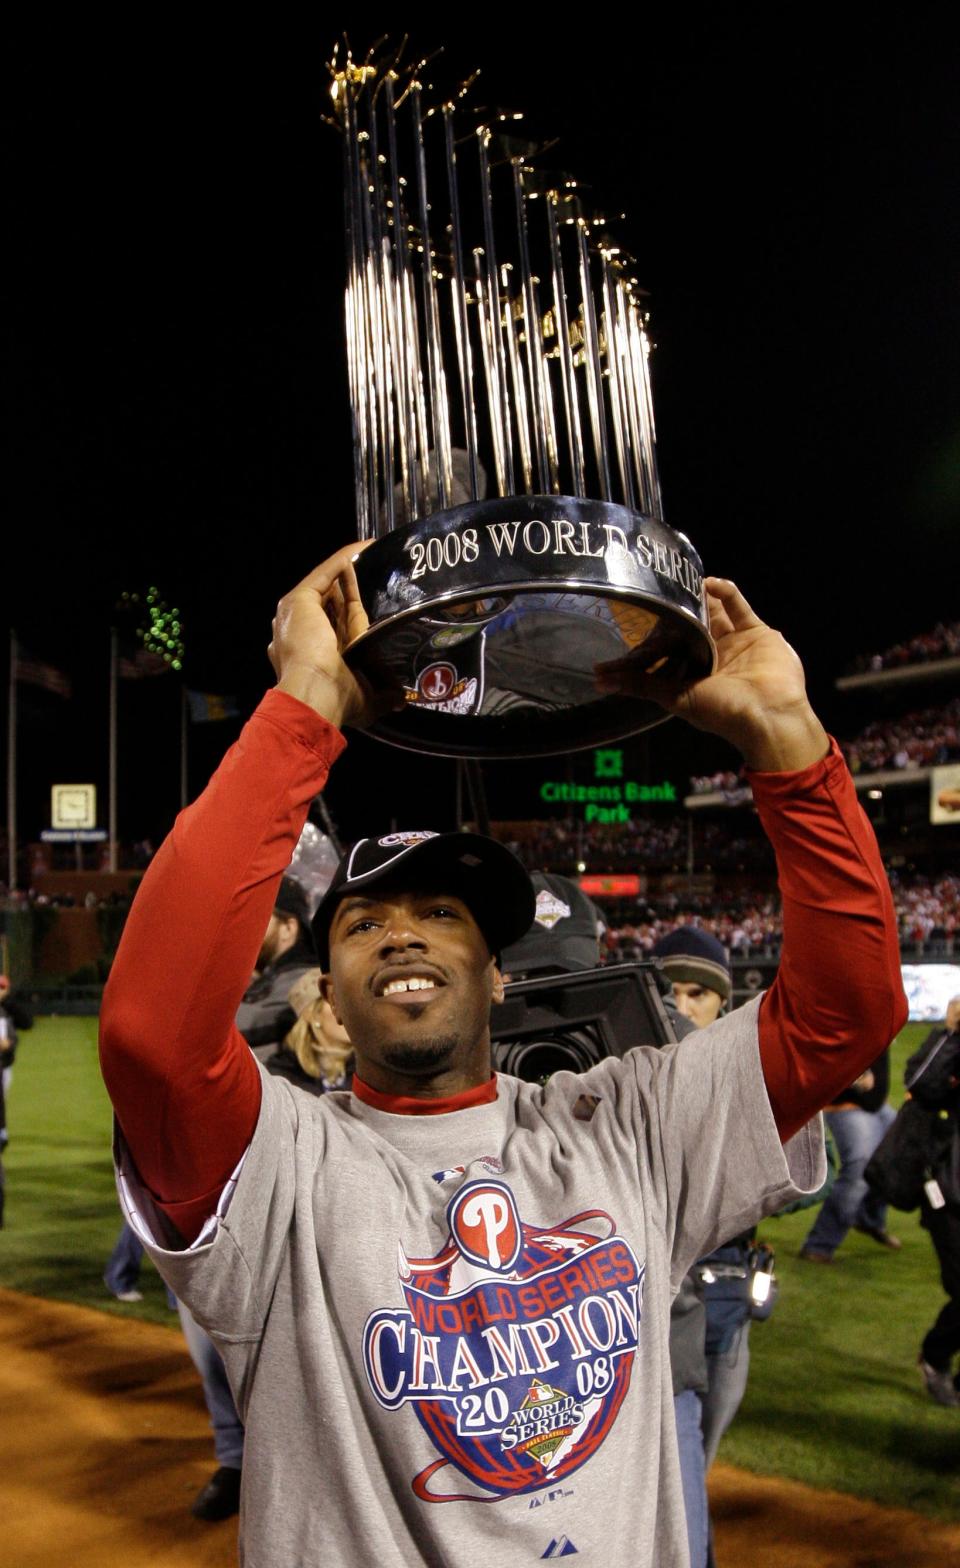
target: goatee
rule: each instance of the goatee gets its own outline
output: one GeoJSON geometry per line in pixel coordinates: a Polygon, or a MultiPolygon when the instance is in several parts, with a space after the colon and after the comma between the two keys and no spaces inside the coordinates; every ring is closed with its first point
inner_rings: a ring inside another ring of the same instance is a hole
{"type": "Polygon", "coordinates": [[[382,1049],[384,1063],[399,1072],[416,1076],[428,1076],[445,1065],[458,1048],[460,1041],[456,1036],[427,1037],[415,1045],[408,1043],[390,1043],[382,1049]]]}

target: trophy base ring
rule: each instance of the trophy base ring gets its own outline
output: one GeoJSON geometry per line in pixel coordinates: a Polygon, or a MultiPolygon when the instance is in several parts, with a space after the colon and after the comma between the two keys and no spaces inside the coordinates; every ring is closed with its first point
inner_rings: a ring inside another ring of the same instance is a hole
{"type": "Polygon", "coordinates": [[[660,521],[612,503],[558,496],[522,496],[475,502],[437,513],[378,538],[356,561],[357,583],[371,624],[344,655],[350,667],[376,684],[402,688],[405,706],[378,719],[368,732],[388,744],[426,754],[463,758],[522,759],[600,746],[662,723],[670,715],[647,698],[600,695],[596,688],[594,668],[610,660],[627,659],[681,681],[701,679],[715,668],[716,652],[706,625],[701,563],[689,540],[660,521]]]}

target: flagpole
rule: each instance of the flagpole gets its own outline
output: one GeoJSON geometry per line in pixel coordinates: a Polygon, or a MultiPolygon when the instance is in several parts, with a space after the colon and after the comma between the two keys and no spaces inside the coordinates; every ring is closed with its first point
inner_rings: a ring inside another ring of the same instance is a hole
{"type": "Polygon", "coordinates": [[[18,649],[15,631],[11,627],[10,636],[10,655],[8,721],[7,831],[8,835],[8,889],[15,892],[17,880],[17,829],[16,792],[17,772],[16,767],[17,665],[18,649]]]}
{"type": "Polygon", "coordinates": [[[181,685],[181,739],[180,794],[180,809],[185,810],[188,803],[188,702],[186,686],[181,685]]]}
{"type": "Polygon", "coordinates": [[[114,627],[111,631],[110,650],[109,726],[109,820],[108,824],[109,844],[108,870],[113,874],[117,871],[117,701],[118,675],[118,632],[114,627]]]}

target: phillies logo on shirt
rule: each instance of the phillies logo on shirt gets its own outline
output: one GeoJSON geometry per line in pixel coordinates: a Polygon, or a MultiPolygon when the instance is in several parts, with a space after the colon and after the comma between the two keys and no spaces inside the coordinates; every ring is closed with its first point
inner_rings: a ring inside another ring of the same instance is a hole
{"type": "Polygon", "coordinates": [[[462,1255],[469,1261],[499,1272],[505,1272],[513,1268],[521,1247],[521,1227],[510,1188],[498,1183],[474,1183],[461,1190],[449,1205],[448,1216],[451,1232],[462,1255]]]}
{"type": "Polygon", "coordinates": [[[422,1501],[495,1501],[555,1483],[582,1466],[608,1437],[628,1389],[639,1336],[644,1270],[606,1212],[590,1209],[549,1228],[523,1222],[510,1186],[494,1179],[467,1182],[447,1205],[448,1240],[433,1258],[410,1259],[400,1250],[400,1282],[405,1306],[374,1311],[364,1327],[363,1356],[368,1382],[380,1405],[392,1412],[409,1403],[440,1456],[411,1481],[422,1501]],[[470,1483],[470,1491],[430,1489],[431,1478],[450,1464],[470,1483]]]}

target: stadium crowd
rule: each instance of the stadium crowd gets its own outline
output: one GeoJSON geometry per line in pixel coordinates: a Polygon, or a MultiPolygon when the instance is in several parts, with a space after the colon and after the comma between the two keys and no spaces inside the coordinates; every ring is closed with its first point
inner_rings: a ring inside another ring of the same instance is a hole
{"type": "MultiPolygon", "coordinates": [[[[902,770],[940,765],[960,759],[960,699],[955,698],[944,705],[912,711],[899,718],[874,720],[852,739],[840,743],[853,774],[893,769],[902,770]]],[[[690,780],[690,792],[695,795],[719,793],[731,804],[738,804],[749,798],[749,788],[742,775],[731,771],[720,771],[711,775],[693,776],[690,780]]]]}
{"type": "Polygon", "coordinates": [[[937,623],[932,629],[896,644],[882,652],[859,656],[853,665],[850,673],[862,673],[892,669],[944,659],[960,655],[960,621],[937,623]]]}
{"type": "Polygon", "coordinates": [[[901,943],[905,946],[939,940],[951,940],[956,943],[960,920],[960,875],[948,872],[935,877],[914,875],[907,879],[895,870],[889,873],[898,919],[901,943]]]}
{"type": "Polygon", "coordinates": [[[853,774],[892,769],[900,770],[936,766],[960,759],[960,698],[954,698],[946,704],[909,713],[898,719],[882,719],[871,722],[858,736],[841,745],[853,774]]]}
{"type": "Polygon", "coordinates": [[[663,938],[684,926],[693,925],[716,937],[734,958],[777,952],[782,936],[782,925],[778,897],[772,894],[766,897],[719,898],[673,895],[637,906],[635,912],[625,913],[608,926],[603,937],[603,960],[607,963],[633,962],[646,958],[663,938]]]}
{"type": "Polygon", "coordinates": [[[658,872],[685,871],[691,846],[696,867],[715,866],[726,870],[749,869],[772,869],[773,862],[767,843],[751,815],[738,819],[735,831],[732,822],[691,821],[685,814],[638,819],[609,826],[598,823],[579,823],[571,819],[552,819],[524,824],[522,839],[492,829],[532,869],[546,867],[561,874],[575,874],[582,864],[594,871],[637,870],[658,872]]]}
{"type": "Polygon", "coordinates": [[[720,793],[733,803],[739,803],[739,797],[743,794],[745,798],[749,798],[749,789],[742,771],[738,773],[729,771],[719,771],[711,775],[692,776],[690,780],[690,792],[695,795],[720,793]]]}
{"type": "MultiPolygon", "coordinates": [[[[672,893],[631,905],[622,902],[613,907],[604,940],[605,962],[628,962],[645,958],[662,938],[683,925],[693,924],[719,939],[734,958],[767,955],[778,950],[783,932],[777,894],[698,894],[672,893]]],[[[894,872],[890,874],[901,944],[905,952],[914,949],[954,951],[957,947],[960,924],[960,875],[945,873],[934,877],[894,872]]]]}

